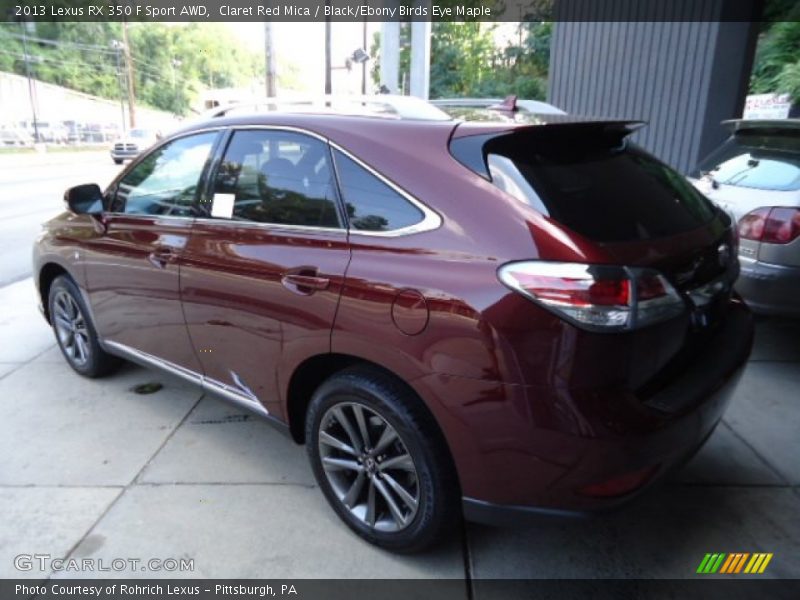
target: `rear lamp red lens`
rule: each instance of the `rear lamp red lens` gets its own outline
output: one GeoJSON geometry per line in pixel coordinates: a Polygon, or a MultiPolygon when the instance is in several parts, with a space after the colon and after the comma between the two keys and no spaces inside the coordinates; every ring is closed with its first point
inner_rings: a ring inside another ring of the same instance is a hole
{"type": "Polygon", "coordinates": [[[585,496],[598,497],[616,497],[631,493],[642,487],[645,484],[655,475],[659,468],[659,465],[654,465],[646,468],[620,475],[604,481],[584,486],[578,490],[578,493],[585,496]]]}
{"type": "Polygon", "coordinates": [[[762,207],[747,214],[740,219],[738,225],[738,230],[740,238],[754,241],[777,244],[786,244],[795,240],[800,234],[800,208],[782,207],[762,207]]]}

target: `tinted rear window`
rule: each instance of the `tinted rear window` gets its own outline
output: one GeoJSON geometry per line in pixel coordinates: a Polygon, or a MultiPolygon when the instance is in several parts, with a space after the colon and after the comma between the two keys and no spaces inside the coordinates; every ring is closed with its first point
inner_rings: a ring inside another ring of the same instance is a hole
{"type": "Polygon", "coordinates": [[[777,191],[791,191],[800,190],[800,131],[789,134],[766,134],[758,132],[741,132],[731,138],[701,163],[694,175],[698,176],[708,173],[719,183],[741,187],[777,191]]]}
{"type": "Polygon", "coordinates": [[[549,132],[507,135],[489,140],[484,147],[488,169],[493,183],[548,216],[571,229],[595,241],[608,242],[639,240],[667,237],[695,229],[709,222],[715,213],[712,205],[679,173],[622,139],[622,134],[582,135],[575,131],[562,135],[553,127],[549,132]]]}

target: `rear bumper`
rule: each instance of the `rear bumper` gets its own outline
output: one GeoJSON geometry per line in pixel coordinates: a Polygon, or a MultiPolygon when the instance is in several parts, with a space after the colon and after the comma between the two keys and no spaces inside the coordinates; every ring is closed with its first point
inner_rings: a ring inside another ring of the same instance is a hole
{"type": "Polygon", "coordinates": [[[753,327],[751,314],[741,302],[733,301],[724,323],[709,338],[701,353],[709,360],[697,360],[670,379],[668,383],[646,397],[630,390],[541,387],[448,379],[438,376],[428,383],[441,386],[438,398],[461,398],[447,401],[448,414],[437,414],[449,441],[461,482],[465,518],[486,523],[514,523],[554,516],[579,516],[616,507],[650,486],[669,470],[683,463],[705,442],[721,418],[738,381],[752,346],[753,327]],[[619,494],[594,494],[599,484],[615,481],[643,472],[642,480],[619,494]]]}
{"type": "Polygon", "coordinates": [[[740,257],[741,271],[739,278],[736,283],[736,289],[743,297],[754,312],[761,314],[800,317],[800,267],[783,266],[740,257]]]}

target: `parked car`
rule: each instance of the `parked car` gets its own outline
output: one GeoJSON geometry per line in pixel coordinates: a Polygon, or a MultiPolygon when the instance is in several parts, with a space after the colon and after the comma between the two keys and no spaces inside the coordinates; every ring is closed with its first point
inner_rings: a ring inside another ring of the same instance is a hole
{"type": "Polygon", "coordinates": [[[543,115],[566,115],[564,111],[546,102],[534,100],[519,99],[515,96],[510,96],[504,99],[494,98],[446,98],[430,100],[430,103],[455,118],[471,121],[485,121],[494,122],[500,120],[505,120],[515,122],[526,122],[534,120],[543,115]]]}
{"type": "Polygon", "coordinates": [[[67,142],[68,134],[67,130],[60,124],[54,123],[47,121],[26,121],[19,121],[19,128],[25,131],[38,143],[62,144],[67,142]]]}
{"type": "Polygon", "coordinates": [[[417,550],[443,538],[461,519],[515,523],[531,515],[581,514],[617,504],[642,491],[697,450],[719,422],[751,347],[753,320],[731,286],[738,272],[731,219],[672,169],[625,140],[636,124],[613,121],[525,125],[404,118],[282,112],[224,115],[183,128],[134,160],[104,191],[92,183],[66,190],[67,212],[48,222],[34,249],[34,271],[43,310],[67,362],[79,374],[93,378],[109,373],[122,358],[166,370],[264,417],[306,448],[316,480],[335,513],[357,534],[379,546],[400,551],[417,550]]]}
{"type": "Polygon", "coordinates": [[[127,134],[120,137],[113,143],[110,151],[111,157],[115,164],[122,164],[123,160],[134,158],[158,141],[158,135],[155,130],[140,128],[135,128],[130,130],[127,134]]]}
{"type": "Polygon", "coordinates": [[[800,317],[800,119],[779,120],[735,120],[723,122],[731,131],[731,135],[723,145],[706,158],[691,175],[693,183],[713,201],[729,213],[738,225],[741,272],[736,288],[756,313],[800,317]]]}
{"type": "Polygon", "coordinates": [[[0,145],[4,146],[19,147],[27,147],[33,145],[33,136],[28,133],[25,129],[13,126],[4,127],[0,127],[0,145]]]}

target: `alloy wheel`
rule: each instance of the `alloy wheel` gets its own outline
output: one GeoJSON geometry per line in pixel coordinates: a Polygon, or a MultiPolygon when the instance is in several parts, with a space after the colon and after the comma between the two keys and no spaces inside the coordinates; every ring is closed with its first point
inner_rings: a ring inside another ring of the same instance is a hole
{"type": "Polygon", "coordinates": [[[53,318],[57,336],[61,346],[68,359],[76,366],[83,366],[90,360],[91,348],[86,320],[78,304],[70,293],[60,290],[55,296],[53,303],[53,318]]]}
{"type": "Polygon", "coordinates": [[[356,402],[343,402],[330,407],[320,421],[318,440],[319,453],[326,478],[341,503],[360,522],[371,529],[384,532],[396,532],[405,529],[413,520],[419,507],[420,497],[419,480],[415,463],[400,435],[385,419],[371,408],[356,402]]]}

